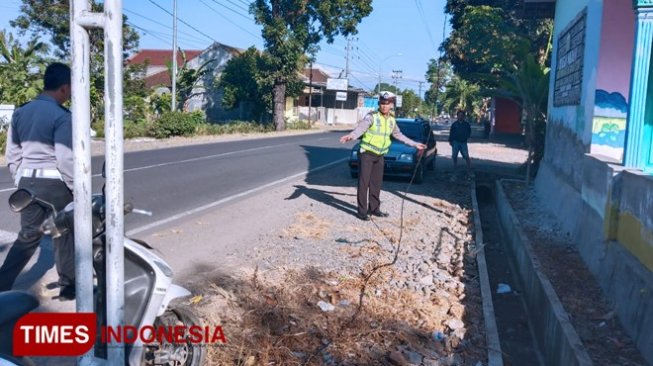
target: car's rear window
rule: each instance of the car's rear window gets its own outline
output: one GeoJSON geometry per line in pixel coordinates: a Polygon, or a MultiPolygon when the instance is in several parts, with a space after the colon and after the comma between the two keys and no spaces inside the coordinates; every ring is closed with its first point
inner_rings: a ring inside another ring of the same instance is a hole
{"type": "Polygon", "coordinates": [[[420,123],[412,122],[397,122],[398,127],[404,135],[413,140],[419,141],[423,140],[422,133],[424,126],[420,123]]]}

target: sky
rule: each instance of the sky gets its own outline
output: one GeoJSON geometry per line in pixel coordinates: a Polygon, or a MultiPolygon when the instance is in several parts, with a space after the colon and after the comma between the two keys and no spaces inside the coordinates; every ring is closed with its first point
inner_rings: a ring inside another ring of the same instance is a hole
{"type": "MultiPolygon", "coordinates": [[[[451,28],[447,22],[445,31],[445,20],[444,7],[447,0],[372,0],[373,12],[358,25],[358,34],[347,39],[341,36],[337,37],[332,45],[322,41],[315,65],[336,78],[345,69],[348,44],[349,54],[350,84],[370,91],[378,82],[380,76],[385,83],[394,83],[392,70],[401,70],[400,78],[396,80],[399,88],[420,91],[420,80],[422,96],[428,88],[425,78],[428,62],[439,55],[438,48],[443,39],[443,29],[447,35],[451,28]]],[[[251,46],[263,49],[261,28],[247,11],[249,0],[177,0],[178,28],[178,45],[183,49],[203,49],[215,41],[234,47],[245,49],[251,46]]],[[[140,34],[140,49],[172,49],[172,16],[165,11],[172,13],[173,0],[123,0],[123,8],[129,22],[140,34]]],[[[17,18],[21,0],[0,0],[0,29],[8,29],[13,32],[8,21],[17,18]]]]}

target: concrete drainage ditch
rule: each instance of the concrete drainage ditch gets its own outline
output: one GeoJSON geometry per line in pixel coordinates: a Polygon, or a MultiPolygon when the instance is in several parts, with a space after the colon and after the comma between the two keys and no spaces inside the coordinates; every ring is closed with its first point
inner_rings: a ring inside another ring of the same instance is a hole
{"type": "MultiPolygon", "coordinates": [[[[571,322],[554,289],[544,273],[538,269],[539,264],[514,212],[511,208],[500,182],[492,180],[479,180],[473,190],[477,233],[476,242],[483,245],[483,256],[478,260],[485,262],[483,266],[479,262],[479,273],[485,267],[489,276],[487,286],[491,291],[490,307],[494,311],[489,320],[486,315],[486,329],[488,333],[488,364],[527,365],[593,365],[592,361],[571,322]],[[495,326],[498,338],[501,360],[496,361],[496,353],[494,359],[490,333],[495,326]]],[[[484,293],[484,308],[488,307],[484,293]]]]}

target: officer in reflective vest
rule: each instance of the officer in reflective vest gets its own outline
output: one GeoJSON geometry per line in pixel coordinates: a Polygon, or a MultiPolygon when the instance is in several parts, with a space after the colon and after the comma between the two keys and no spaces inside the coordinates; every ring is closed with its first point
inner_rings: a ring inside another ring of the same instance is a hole
{"type": "Polygon", "coordinates": [[[386,218],[389,214],[380,210],[380,194],[384,170],[384,155],[388,152],[391,142],[391,137],[420,150],[424,150],[426,145],[414,141],[403,135],[397,126],[394,116],[391,112],[391,107],[395,100],[394,94],[384,91],[379,97],[379,107],[378,111],[367,114],[353,131],[339,140],[342,144],[363,136],[360,144],[359,161],[358,189],[357,198],[358,204],[357,217],[365,221],[369,220],[369,215],[386,218]]]}

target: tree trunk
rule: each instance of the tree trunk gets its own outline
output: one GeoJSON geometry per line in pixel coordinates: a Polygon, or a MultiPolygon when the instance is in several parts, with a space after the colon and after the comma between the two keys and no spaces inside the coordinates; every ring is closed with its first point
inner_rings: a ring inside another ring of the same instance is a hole
{"type": "Polygon", "coordinates": [[[285,82],[276,82],[273,89],[274,113],[273,119],[275,127],[277,131],[282,131],[286,129],[285,122],[285,96],[286,86],[287,86],[285,82]]]}

